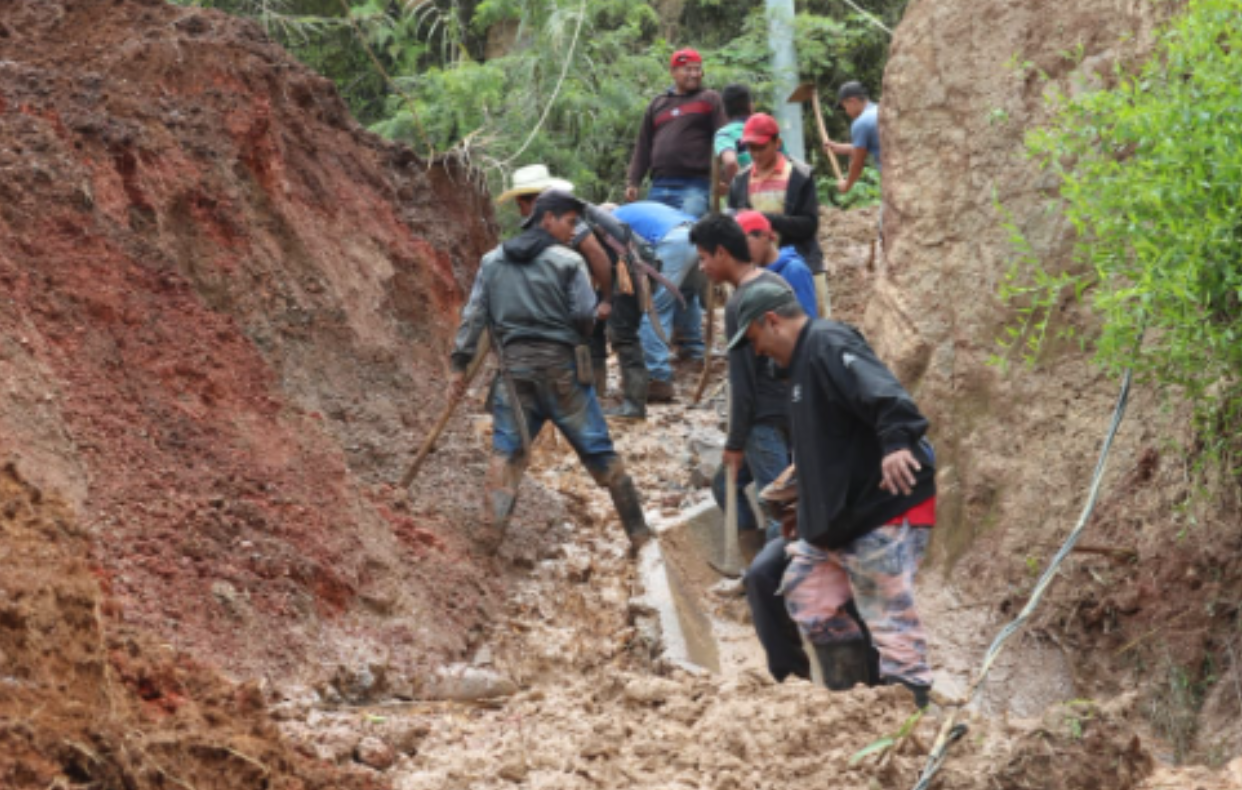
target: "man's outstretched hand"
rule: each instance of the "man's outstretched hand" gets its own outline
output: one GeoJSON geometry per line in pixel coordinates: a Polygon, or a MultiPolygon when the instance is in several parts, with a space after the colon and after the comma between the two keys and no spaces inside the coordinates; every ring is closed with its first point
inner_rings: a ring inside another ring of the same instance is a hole
{"type": "Polygon", "coordinates": [[[911,493],[916,482],[915,472],[921,470],[921,466],[910,451],[906,449],[902,449],[885,456],[882,462],[882,480],[880,488],[894,495],[898,494],[907,495],[911,493]]]}

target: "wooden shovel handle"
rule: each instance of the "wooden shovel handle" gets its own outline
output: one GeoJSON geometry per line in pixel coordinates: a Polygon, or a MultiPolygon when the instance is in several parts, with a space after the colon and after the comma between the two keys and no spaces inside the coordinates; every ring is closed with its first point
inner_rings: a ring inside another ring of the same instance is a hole
{"type": "MultiPolygon", "coordinates": [[[[432,450],[456,408],[462,400],[462,396],[455,396],[449,400],[431,432],[420,448],[415,458],[400,481],[399,486],[404,489],[408,488],[417,475],[423,463],[432,450]]],[[[486,336],[482,336],[476,356],[472,360],[466,372],[464,384],[468,387],[479,371],[490,350],[490,345],[486,336]]]]}
{"type": "MultiPolygon", "coordinates": [[[[817,91],[812,94],[812,100],[813,110],[821,140],[821,143],[827,143],[829,140],[823,118],[818,93],[817,91]]],[[[827,152],[827,154],[833,170],[838,180],[840,180],[844,178],[838,161],[835,154],[827,152]]]]}

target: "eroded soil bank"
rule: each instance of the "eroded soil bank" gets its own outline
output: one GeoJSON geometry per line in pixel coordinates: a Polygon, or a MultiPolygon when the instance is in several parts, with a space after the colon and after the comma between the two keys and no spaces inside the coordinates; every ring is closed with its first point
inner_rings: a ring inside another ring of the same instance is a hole
{"type": "MultiPolygon", "coordinates": [[[[617,438],[664,533],[664,557],[715,671],[707,673],[671,659],[610,507],[555,437],[545,435],[501,556],[482,557],[468,538],[486,458],[487,421],[465,408],[408,495],[391,487],[443,404],[444,348],[473,266],[495,238],[490,203],[458,161],[427,162],[358,128],[329,84],[299,66],[248,23],[146,0],[17,0],[0,7],[0,456],[12,464],[0,477],[0,782],[5,787],[785,787],[805,783],[859,788],[911,786],[944,711],[934,712],[891,753],[850,763],[857,750],[896,730],[911,712],[905,693],[882,689],[834,695],[806,684],[768,682],[740,600],[717,595],[700,546],[680,525],[706,499],[702,448],[718,436],[718,408],[686,410],[687,370],[678,403],[655,407],[647,425],[618,427],[617,438]]],[[[1005,654],[939,784],[953,788],[1239,787],[1241,526],[1230,496],[1195,500],[1177,410],[1138,392],[1086,551],[1071,558],[1039,617],[1005,654]]],[[[966,687],[987,642],[1024,602],[1037,569],[1076,515],[1113,388],[1075,348],[1005,378],[983,363],[1007,309],[993,301],[997,245],[971,242],[988,221],[976,200],[922,201],[933,189],[892,195],[893,255],[874,254],[875,214],[823,215],[837,315],[862,326],[932,415],[944,459],[945,512],[921,586],[939,687],[950,695],[966,687]]],[[[946,53],[934,46],[943,27],[986,39],[964,3],[915,4],[895,57],[906,75],[946,53]]],[[[933,149],[916,136],[892,138],[893,183],[960,184],[914,152],[933,149]]],[[[1014,132],[997,129],[970,138],[997,148],[971,168],[1017,184],[999,152],[1014,132]]],[[[1015,21],[1023,47],[1071,34],[1034,13],[1015,21]]],[[[902,82],[890,91],[914,132],[925,125],[902,82]]],[[[1012,118],[1034,90],[1016,81],[1012,118]]],[[[1088,330],[1090,317],[1067,307],[1067,319],[1088,330]]],[[[965,80],[947,60],[940,78],[965,80]]],[[[1083,11],[1073,25],[1108,22],[1083,11]]]]}

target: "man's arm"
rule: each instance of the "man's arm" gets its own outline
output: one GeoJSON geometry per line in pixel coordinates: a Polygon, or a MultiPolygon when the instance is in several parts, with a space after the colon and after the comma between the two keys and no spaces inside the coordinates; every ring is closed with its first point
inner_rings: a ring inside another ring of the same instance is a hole
{"type": "Polygon", "coordinates": [[[752,427],[757,385],[757,368],[756,358],[750,346],[728,351],[728,370],[730,393],[730,403],[729,424],[724,453],[724,459],[735,474],[744,456],[744,449],[752,427]]]}
{"type": "Polygon", "coordinates": [[[479,340],[488,323],[488,302],[485,281],[486,262],[478,270],[469,298],[462,309],[461,318],[454,340],[454,347],[450,359],[451,370],[450,383],[450,390],[455,397],[461,395],[465,388],[465,373],[471,361],[475,357],[479,340]]]}
{"type": "Polygon", "coordinates": [[[722,191],[727,191],[739,168],[738,160],[736,152],[732,150],[726,150],[720,154],[720,179],[722,191]]]}
{"type": "Polygon", "coordinates": [[[584,258],[591,274],[600,291],[600,297],[595,316],[601,321],[606,321],[609,317],[612,308],[613,286],[612,281],[611,262],[606,252],[593,233],[585,237],[578,246],[577,250],[584,258]]]}
{"type": "Polygon", "coordinates": [[[570,312],[570,318],[584,339],[590,337],[593,331],[596,309],[596,296],[591,284],[585,263],[574,268],[573,274],[566,283],[566,294],[570,312]]]}
{"type": "Polygon", "coordinates": [[[850,191],[861,175],[865,162],[867,154],[866,149],[858,147],[851,146],[852,150],[848,173],[846,178],[838,181],[838,189],[841,194],[845,194],[850,191]]]}
{"type": "Polygon", "coordinates": [[[910,396],[892,373],[861,338],[856,336],[852,342],[832,346],[830,353],[825,355],[827,371],[852,413],[859,419],[873,428],[882,446],[885,455],[901,450],[911,450],[925,434],[929,424],[910,396]]]}
{"type": "Polygon", "coordinates": [[[722,187],[721,194],[727,194],[729,186],[739,170],[739,165],[736,146],[730,135],[723,128],[716,131],[713,140],[713,150],[715,155],[719,157],[720,165],[719,175],[722,187]]]}
{"type": "Polygon", "coordinates": [[[711,95],[711,102],[713,103],[712,128],[713,132],[717,131],[728,124],[730,120],[725,110],[722,97],[717,91],[710,91],[711,95]]]}
{"type": "Polygon", "coordinates": [[[745,176],[750,172],[749,168],[737,174],[732,180],[729,187],[727,198],[727,206],[731,209],[736,210],[749,207],[749,204],[746,193],[748,186],[748,178],[745,176]]]}
{"type": "Polygon", "coordinates": [[[851,144],[836,142],[828,139],[823,146],[825,153],[829,155],[852,156],[856,147],[851,144]]]}
{"type": "Polygon", "coordinates": [[[648,105],[643,117],[628,171],[625,198],[627,203],[637,200],[639,187],[650,169],[651,148],[654,131],[653,122],[653,108],[655,100],[648,105]]]}
{"type": "Polygon", "coordinates": [[[928,423],[903,387],[863,340],[843,347],[834,347],[826,357],[827,371],[837,385],[851,411],[862,421],[873,427],[882,446],[881,477],[880,488],[894,495],[911,493],[917,482],[915,474],[923,468],[911,450],[926,433],[928,423]]]}

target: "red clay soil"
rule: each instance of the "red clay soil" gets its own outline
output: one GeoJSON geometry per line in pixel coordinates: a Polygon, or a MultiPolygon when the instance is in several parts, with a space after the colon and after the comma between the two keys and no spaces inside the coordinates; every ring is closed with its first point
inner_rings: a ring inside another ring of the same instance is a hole
{"type": "Polygon", "coordinates": [[[0,534],[5,572],[0,578],[0,787],[14,789],[79,786],[140,789],[173,787],[214,788],[364,788],[380,786],[362,774],[347,774],[295,752],[282,738],[265,711],[257,685],[234,686],[190,659],[111,620],[116,603],[103,594],[87,560],[89,542],[66,506],[19,479],[11,465],[0,471],[0,534]]]}
{"type": "Polygon", "coordinates": [[[495,241],[491,205],[466,168],[452,161],[428,162],[359,128],[329,82],[300,66],[252,24],[214,13],[145,0],[10,0],[0,5],[0,384],[0,460],[13,461],[26,479],[66,500],[89,537],[100,578],[115,599],[119,619],[236,676],[316,683],[346,667],[382,668],[386,682],[417,686],[423,671],[464,653],[499,596],[500,582],[474,559],[462,532],[475,498],[461,494],[477,482],[461,473],[483,463],[473,455],[456,458],[455,476],[432,470],[438,501],[402,509],[391,486],[442,403],[442,372],[454,315],[479,257],[495,241]]]}

